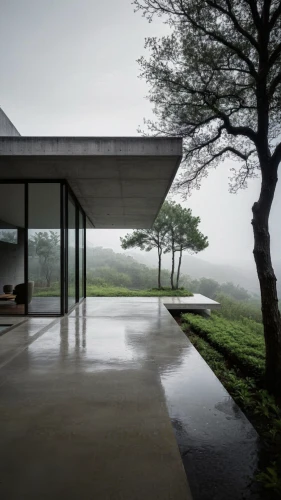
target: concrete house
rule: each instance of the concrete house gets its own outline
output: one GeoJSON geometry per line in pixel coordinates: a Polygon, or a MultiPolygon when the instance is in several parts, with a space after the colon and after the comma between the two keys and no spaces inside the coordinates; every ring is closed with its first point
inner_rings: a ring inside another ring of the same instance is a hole
{"type": "Polygon", "coordinates": [[[86,228],[147,228],[151,227],[171,185],[180,163],[182,154],[182,140],[177,138],[103,137],[23,137],[0,108],[0,315],[64,315],[86,296],[86,228]]]}

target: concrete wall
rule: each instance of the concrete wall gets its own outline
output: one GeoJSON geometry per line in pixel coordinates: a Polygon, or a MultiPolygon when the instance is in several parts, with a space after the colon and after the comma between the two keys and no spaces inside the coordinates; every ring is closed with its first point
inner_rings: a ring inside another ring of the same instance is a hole
{"type": "MultiPolygon", "coordinates": [[[[18,228],[18,242],[15,244],[0,241],[0,294],[3,294],[3,286],[7,284],[14,285],[24,282],[24,228],[18,228]]],[[[22,223],[21,219],[23,218],[22,209],[23,205],[23,195],[24,191],[22,186],[3,186],[0,199],[0,210],[1,216],[6,222],[1,224],[0,229],[10,228],[14,228],[22,223]]],[[[0,109],[0,136],[4,136],[13,137],[20,136],[20,134],[1,108],[0,109]]]]}
{"type": "Polygon", "coordinates": [[[2,184],[0,179],[0,229],[11,228],[24,227],[25,223],[24,216],[24,211],[25,201],[24,192],[25,192],[23,184],[2,184]]]}
{"type": "Polygon", "coordinates": [[[24,229],[20,228],[18,230],[18,244],[13,244],[0,241],[0,294],[4,293],[3,292],[3,286],[7,284],[16,285],[24,281],[24,229]]]}
{"type": "MultiPolygon", "coordinates": [[[[98,158],[103,157],[125,158],[128,159],[138,157],[144,161],[143,168],[147,162],[147,158],[155,158],[161,161],[165,157],[170,158],[172,165],[182,157],[182,139],[177,137],[111,137],[61,137],[53,137],[49,136],[45,137],[20,137],[12,141],[7,138],[2,138],[0,142],[0,156],[34,156],[37,163],[43,156],[62,157],[66,157],[68,167],[72,162],[69,157],[73,157],[74,167],[82,170],[85,170],[80,158],[77,165],[77,157],[85,157],[94,156],[98,158]]],[[[51,166],[45,164],[46,175],[51,166]]],[[[77,177],[81,178],[81,172],[78,171],[77,177]]]]}
{"type": "Polygon", "coordinates": [[[1,108],[0,109],[0,136],[20,136],[20,134],[1,108]]]}

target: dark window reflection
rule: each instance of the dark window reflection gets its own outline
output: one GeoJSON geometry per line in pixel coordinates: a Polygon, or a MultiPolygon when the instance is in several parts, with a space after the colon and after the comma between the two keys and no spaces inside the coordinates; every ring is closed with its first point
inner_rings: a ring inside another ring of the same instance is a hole
{"type": "Polygon", "coordinates": [[[24,278],[24,236],[25,232],[24,227],[25,223],[24,208],[24,184],[0,184],[0,314],[25,314],[25,306],[26,294],[19,292],[25,291],[24,278]],[[14,291],[17,290],[17,295],[14,291]]]}

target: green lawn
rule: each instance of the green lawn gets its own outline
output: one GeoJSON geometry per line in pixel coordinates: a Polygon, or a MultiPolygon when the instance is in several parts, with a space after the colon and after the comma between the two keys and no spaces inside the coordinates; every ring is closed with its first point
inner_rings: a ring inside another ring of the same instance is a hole
{"type": "Polygon", "coordinates": [[[111,286],[104,287],[91,285],[87,287],[87,296],[90,297],[144,297],[179,296],[192,296],[193,294],[188,291],[183,289],[175,290],[168,289],[166,288],[162,290],[155,289],[139,290],[133,290],[123,287],[109,287],[111,286]]]}
{"type": "MultiPolygon", "coordinates": [[[[192,296],[192,293],[184,289],[174,290],[167,288],[160,290],[156,289],[138,290],[133,290],[123,287],[103,286],[87,285],[87,297],[148,297],[171,296],[192,296]]],[[[40,289],[35,289],[34,296],[39,297],[55,297],[60,296],[60,292],[58,287],[40,289]]],[[[71,291],[74,296],[74,289],[71,291]]]]}

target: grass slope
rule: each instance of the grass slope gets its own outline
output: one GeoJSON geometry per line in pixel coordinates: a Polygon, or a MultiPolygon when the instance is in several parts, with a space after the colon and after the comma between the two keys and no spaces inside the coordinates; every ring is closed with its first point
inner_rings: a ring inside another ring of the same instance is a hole
{"type": "Polygon", "coordinates": [[[263,328],[261,324],[247,318],[242,318],[239,320],[229,320],[218,315],[213,314],[209,319],[189,313],[182,316],[184,330],[190,329],[205,339],[223,355],[241,368],[247,376],[253,376],[259,381],[263,379],[265,367],[265,346],[263,334],[263,328]]]}

